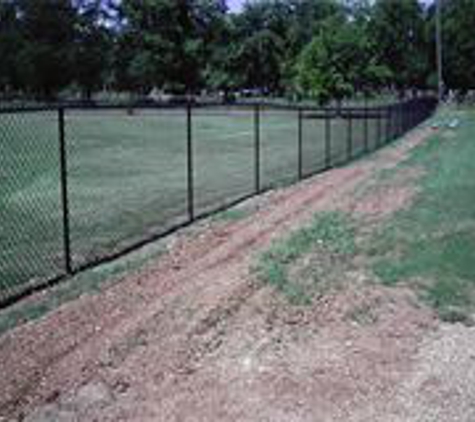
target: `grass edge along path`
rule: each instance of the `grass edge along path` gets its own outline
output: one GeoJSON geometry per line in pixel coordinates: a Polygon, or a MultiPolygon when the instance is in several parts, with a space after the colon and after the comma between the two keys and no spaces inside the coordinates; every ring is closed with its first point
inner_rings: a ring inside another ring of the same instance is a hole
{"type": "Polygon", "coordinates": [[[397,212],[381,229],[373,238],[373,252],[377,250],[373,266],[374,272],[384,284],[391,285],[405,284],[416,289],[423,301],[435,308],[442,319],[448,321],[469,321],[475,309],[475,159],[475,111],[442,109],[433,120],[433,124],[441,126],[439,132],[430,137],[427,142],[416,148],[408,159],[399,166],[399,171],[416,166],[424,168],[424,174],[419,181],[419,191],[412,205],[407,209],[397,212]]]}

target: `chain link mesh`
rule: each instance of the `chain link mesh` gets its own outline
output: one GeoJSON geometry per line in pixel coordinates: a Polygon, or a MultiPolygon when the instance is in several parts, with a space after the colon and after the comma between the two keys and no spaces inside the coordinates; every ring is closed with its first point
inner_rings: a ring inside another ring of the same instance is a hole
{"type": "Polygon", "coordinates": [[[206,107],[193,110],[192,117],[192,140],[194,195],[197,215],[220,207],[241,197],[247,196],[254,192],[254,130],[253,109],[249,107],[206,107]]]}
{"type": "Polygon", "coordinates": [[[154,233],[159,233],[186,219],[186,194],[187,190],[186,175],[186,115],[184,109],[134,110],[119,109],[94,111],[72,110],[66,113],[66,136],[68,149],[68,186],[69,196],[72,261],[75,268],[117,252],[154,233]]]}
{"type": "Polygon", "coordinates": [[[16,294],[22,290],[24,284],[37,285],[62,273],[64,265],[61,206],[57,111],[40,111],[24,113],[0,113],[0,293],[0,300],[16,294]]]}
{"type": "Polygon", "coordinates": [[[118,254],[208,212],[267,188],[313,174],[332,165],[342,164],[366,151],[371,151],[415,126],[431,114],[435,106],[433,100],[417,99],[399,105],[361,109],[305,109],[247,105],[192,107],[190,116],[186,107],[133,109],[124,108],[72,109],[65,110],[64,129],[65,156],[60,152],[61,112],[49,109],[0,111],[0,303],[31,289],[66,274],[70,262],[73,271],[118,254]],[[61,173],[61,157],[66,164],[65,173],[61,173]],[[61,193],[64,186],[67,193],[67,202],[61,193]]]}
{"type": "Polygon", "coordinates": [[[298,179],[298,147],[297,143],[298,139],[298,115],[296,110],[283,110],[264,107],[260,109],[260,132],[261,154],[261,186],[264,190],[277,185],[289,183],[298,179]]]}

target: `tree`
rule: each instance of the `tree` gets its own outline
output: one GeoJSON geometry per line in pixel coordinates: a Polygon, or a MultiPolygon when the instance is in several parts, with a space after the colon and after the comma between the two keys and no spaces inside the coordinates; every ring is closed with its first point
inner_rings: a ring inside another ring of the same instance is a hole
{"type": "Polygon", "coordinates": [[[125,64],[126,70],[120,77],[129,86],[133,86],[142,90],[147,90],[153,86],[164,87],[178,92],[193,91],[200,85],[202,71],[219,31],[218,27],[226,12],[225,3],[221,0],[145,0],[138,2],[131,0],[124,0],[121,7],[125,24],[119,40],[119,45],[127,46],[119,61],[121,65],[125,64]]]}
{"type": "Polygon", "coordinates": [[[20,87],[20,81],[18,73],[17,53],[23,48],[23,40],[21,35],[18,14],[18,8],[15,1],[5,1],[0,4],[0,90],[2,92],[19,89],[20,87]]]}
{"type": "Polygon", "coordinates": [[[293,11],[289,2],[281,0],[265,0],[258,2],[246,4],[242,13],[234,18],[234,24],[236,29],[238,46],[237,53],[237,66],[236,70],[242,77],[243,87],[260,89],[264,91],[272,92],[279,91],[282,87],[282,81],[283,71],[289,49],[287,43],[287,32],[291,22],[293,11]]]}
{"type": "Polygon", "coordinates": [[[334,0],[289,0],[292,12],[290,17],[291,21],[287,31],[287,37],[289,45],[289,54],[294,60],[307,44],[308,45],[315,35],[320,31],[322,23],[331,18],[339,19],[344,18],[345,10],[340,1],[334,0]]]}
{"type": "MultiPolygon", "coordinates": [[[[0,91],[33,94],[38,97],[52,99],[64,88],[79,88],[84,98],[90,98],[104,83],[117,89],[144,94],[156,87],[179,93],[192,93],[204,88],[228,92],[242,88],[253,88],[269,93],[281,94],[296,87],[325,101],[332,96],[343,97],[358,91],[370,92],[388,86],[398,89],[402,96],[407,89],[426,87],[434,68],[433,7],[424,7],[420,0],[258,0],[248,1],[241,14],[229,14],[224,0],[2,0],[0,7],[0,91]]],[[[475,0],[441,0],[443,4],[444,62],[446,81],[449,87],[465,90],[474,86],[475,40],[471,33],[475,23],[475,0]]]]}
{"type": "Polygon", "coordinates": [[[371,23],[369,32],[376,47],[375,56],[377,63],[383,65],[391,71],[392,82],[402,95],[407,88],[421,88],[425,87],[428,74],[429,64],[428,47],[424,35],[425,19],[424,10],[417,0],[377,0],[373,8],[371,23]]]}
{"type": "Polygon", "coordinates": [[[283,42],[281,38],[269,30],[262,30],[246,39],[242,45],[237,59],[239,70],[242,74],[244,86],[251,88],[261,89],[268,92],[276,91],[279,87],[281,76],[281,60],[283,56],[283,42]]]}
{"type": "Polygon", "coordinates": [[[43,1],[27,0],[18,0],[18,13],[24,45],[22,49],[17,56],[18,70],[23,86],[39,97],[50,99],[54,97],[58,91],[68,85],[72,79],[72,50],[74,39],[74,33],[76,13],[72,3],[68,0],[43,1]]]}
{"type": "Polygon", "coordinates": [[[340,100],[353,94],[358,91],[365,91],[369,89],[369,83],[376,87],[388,73],[387,69],[376,64],[371,56],[372,51],[370,42],[362,27],[345,20],[332,18],[323,24],[319,33],[304,49],[299,57],[296,67],[296,83],[300,91],[315,98],[322,104],[334,99],[340,100]]]}
{"type": "Polygon", "coordinates": [[[213,46],[209,52],[209,56],[204,61],[203,81],[205,86],[214,91],[218,90],[224,92],[225,100],[229,100],[230,92],[244,86],[245,81],[245,77],[240,70],[240,56],[242,47],[233,19],[228,19],[224,16],[221,22],[219,35],[214,39],[213,46]]]}
{"type": "MultiPolygon", "coordinates": [[[[475,88],[475,38],[472,31],[475,27],[475,0],[452,0],[442,2],[442,27],[443,49],[443,62],[444,82],[450,88],[459,90],[463,95],[467,90],[475,88]]],[[[432,9],[432,21],[434,14],[432,9]]]]}
{"type": "Polygon", "coordinates": [[[108,64],[112,60],[109,53],[111,45],[109,31],[102,25],[107,17],[107,12],[104,8],[106,5],[100,0],[80,0],[76,6],[77,13],[74,38],[73,61],[74,79],[80,88],[84,99],[90,99],[94,91],[102,86],[108,64]]]}

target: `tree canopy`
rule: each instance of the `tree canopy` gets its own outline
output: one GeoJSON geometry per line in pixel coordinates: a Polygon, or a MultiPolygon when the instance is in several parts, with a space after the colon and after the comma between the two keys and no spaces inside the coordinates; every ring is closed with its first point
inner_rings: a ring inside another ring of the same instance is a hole
{"type": "MultiPolygon", "coordinates": [[[[144,94],[155,88],[174,93],[196,93],[203,90],[228,92],[245,89],[264,94],[295,94],[312,97],[321,102],[353,95],[358,92],[368,93],[382,89],[394,89],[402,94],[410,89],[434,86],[435,63],[434,6],[417,0],[255,0],[246,3],[241,14],[232,14],[224,0],[3,0],[0,5],[0,94],[52,99],[65,90],[89,99],[96,92],[104,89],[144,94]]],[[[475,23],[475,0],[444,0],[442,4],[442,19],[445,80],[447,87],[465,91],[475,88],[475,37],[471,34],[475,23]]]]}

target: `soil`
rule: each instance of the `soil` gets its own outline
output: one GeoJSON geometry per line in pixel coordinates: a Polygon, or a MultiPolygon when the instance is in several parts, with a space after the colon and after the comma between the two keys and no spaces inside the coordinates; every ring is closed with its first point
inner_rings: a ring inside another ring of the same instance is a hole
{"type": "Polygon", "coordinates": [[[280,294],[256,280],[251,270],[257,255],[277,239],[306,224],[317,211],[344,209],[363,221],[379,222],[410,203],[416,191],[415,174],[384,189],[360,189],[375,183],[379,171],[393,169],[428,136],[430,129],[419,129],[395,145],[380,151],[369,159],[327,172],[288,188],[268,194],[255,212],[240,221],[216,222],[195,233],[177,236],[169,253],[137,275],[126,278],[96,295],[85,295],[38,320],[19,327],[0,337],[0,421],[297,421],[475,421],[475,328],[441,324],[430,310],[420,305],[411,290],[378,286],[362,266],[343,269],[341,275],[343,288],[331,290],[309,306],[290,305],[280,294]]]}

